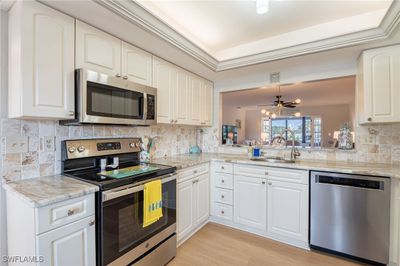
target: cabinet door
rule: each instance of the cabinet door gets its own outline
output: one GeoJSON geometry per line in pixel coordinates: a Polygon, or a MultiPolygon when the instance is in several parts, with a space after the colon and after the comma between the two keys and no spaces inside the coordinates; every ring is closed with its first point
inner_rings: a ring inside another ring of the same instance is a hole
{"type": "Polygon", "coordinates": [[[307,242],[308,238],[308,185],[274,181],[268,181],[268,231],[271,233],[290,238],[302,241],[307,242]]]}
{"type": "Polygon", "coordinates": [[[196,209],[195,207],[196,212],[195,223],[199,224],[207,220],[209,216],[210,210],[210,188],[209,175],[210,174],[206,173],[195,178],[196,182],[195,184],[196,188],[196,194],[195,192],[196,198],[195,203],[196,205],[196,209]]]}
{"type": "Polygon", "coordinates": [[[121,70],[123,78],[132,81],[148,86],[152,86],[152,55],[146,52],[127,43],[122,42],[122,55],[121,59],[122,65],[121,70]]]}
{"type": "Polygon", "coordinates": [[[400,45],[387,47],[366,51],[363,58],[364,68],[364,79],[365,107],[365,122],[370,122],[374,123],[379,122],[400,122],[400,49],[400,45]]]}
{"type": "Polygon", "coordinates": [[[266,180],[260,177],[261,178],[243,176],[239,175],[234,175],[234,222],[262,230],[266,230],[267,200],[267,189],[266,180]]]}
{"type": "Polygon", "coordinates": [[[189,74],[185,71],[181,69],[180,68],[177,72],[176,81],[176,86],[174,96],[175,94],[174,101],[174,117],[178,124],[190,124],[189,117],[189,74]]]}
{"type": "Polygon", "coordinates": [[[212,98],[213,88],[212,83],[211,83],[207,81],[203,81],[202,83],[201,96],[201,125],[211,126],[212,124],[212,98]]]}
{"type": "Polygon", "coordinates": [[[190,123],[194,125],[201,125],[201,89],[202,91],[201,81],[198,77],[191,75],[190,78],[190,98],[189,102],[190,106],[190,123]]]}
{"type": "Polygon", "coordinates": [[[38,264],[44,266],[50,265],[65,266],[75,265],[78,266],[92,266],[96,265],[95,256],[95,244],[96,246],[95,235],[94,216],[91,216],[73,223],[42,234],[37,237],[37,243],[38,247],[37,254],[44,257],[44,262],[38,264]]]}
{"type": "Polygon", "coordinates": [[[121,76],[121,42],[119,39],[104,32],[77,20],[76,23],[76,68],[85,68],[100,72],[108,75],[117,76],[121,76]]]}
{"type": "Polygon", "coordinates": [[[179,242],[183,238],[189,233],[193,226],[194,217],[193,208],[194,204],[193,191],[193,179],[188,180],[178,184],[177,185],[177,236],[179,242]]]}
{"type": "Polygon", "coordinates": [[[74,19],[53,9],[34,1],[22,1],[16,3],[12,8],[9,14],[9,39],[10,43],[9,66],[9,117],[15,117],[69,119],[74,118],[74,19]]]}
{"type": "Polygon", "coordinates": [[[173,123],[173,107],[174,91],[174,87],[176,79],[176,72],[174,72],[172,66],[168,63],[158,58],[154,58],[153,63],[153,73],[154,77],[153,81],[153,85],[157,90],[157,117],[158,123],[173,123]]]}

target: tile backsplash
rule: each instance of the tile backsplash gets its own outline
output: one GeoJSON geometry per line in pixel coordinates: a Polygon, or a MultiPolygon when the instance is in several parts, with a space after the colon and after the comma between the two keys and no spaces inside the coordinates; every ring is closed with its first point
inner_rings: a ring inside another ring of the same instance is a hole
{"type": "Polygon", "coordinates": [[[27,120],[9,119],[3,118],[0,123],[1,149],[2,176],[13,180],[29,178],[40,176],[50,175],[61,172],[61,141],[69,139],[95,138],[118,137],[139,137],[148,136],[152,137],[159,136],[152,151],[152,156],[157,157],[170,156],[178,154],[188,153],[190,147],[196,144],[196,136],[198,129],[190,126],[162,125],[147,127],[98,126],[89,125],[81,126],[63,126],[59,125],[58,121],[40,120],[27,120]]]}

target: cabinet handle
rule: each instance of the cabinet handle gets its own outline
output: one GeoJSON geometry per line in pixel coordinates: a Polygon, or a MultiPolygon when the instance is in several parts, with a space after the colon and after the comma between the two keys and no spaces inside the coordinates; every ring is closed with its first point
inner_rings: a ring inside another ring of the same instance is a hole
{"type": "Polygon", "coordinates": [[[221,198],[224,199],[224,195],[221,195],[221,198]]]}
{"type": "Polygon", "coordinates": [[[89,226],[93,226],[95,223],[95,221],[93,219],[89,224],[89,226]]]}
{"type": "Polygon", "coordinates": [[[222,179],[221,182],[222,183],[226,182],[222,179]]]}
{"type": "Polygon", "coordinates": [[[264,181],[262,181],[262,184],[266,184],[266,182],[264,181]]]}
{"type": "Polygon", "coordinates": [[[121,76],[120,72],[119,74],[118,72],[115,76],[115,77],[120,78],[121,76]]]}
{"type": "Polygon", "coordinates": [[[222,209],[221,212],[221,214],[224,214],[225,213],[222,209]]]}
{"type": "Polygon", "coordinates": [[[75,214],[76,211],[77,213],[78,209],[69,209],[67,213],[68,216],[71,216],[75,214]]]}
{"type": "Polygon", "coordinates": [[[128,76],[123,76],[123,79],[126,80],[128,79],[128,76]]]}
{"type": "Polygon", "coordinates": [[[73,116],[74,114],[75,116],[75,112],[73,111],[69,111],[69,115],[73,116]]]}
{"type": "Polygon", "coordinates": [[[172,119],[170,123],[174,123],[174,119],[173,121],[172,119]]]}
{"type": "Polygon", "coordinates": [[[372,121],[372,118],[370,117],[369,116],[367,120],[370,122],[372,121]]]}

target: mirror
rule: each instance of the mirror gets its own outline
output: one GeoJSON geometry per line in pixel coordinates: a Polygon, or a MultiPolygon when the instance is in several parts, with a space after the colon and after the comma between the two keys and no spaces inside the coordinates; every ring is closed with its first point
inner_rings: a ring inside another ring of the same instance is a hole
{"type": "Polygon", "coordinates": [[[284,139],[286,145],[292,145],[292,137],[291,132],[293,132],[295,145],[299,147],[321,147],[332,148],[336,147],[340,128],[346,123],[351,127],[354,143],[355,109],[355,76],[348,76],[339,78],[280,85],[222,93],[222,144],[236,144],[247,145],[251,144],[272,145],[281,145],[284,139]]]}

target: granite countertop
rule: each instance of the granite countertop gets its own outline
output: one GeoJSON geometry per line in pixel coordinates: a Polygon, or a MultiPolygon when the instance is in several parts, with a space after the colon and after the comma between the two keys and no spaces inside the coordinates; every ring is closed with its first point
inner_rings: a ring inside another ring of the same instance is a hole
{"type": "Polygon", "coordinates": [[[299,160],[294,163],[275,163],[260,161],[253,161],[242,155],[223,154],[207,153],[201,153],[203,154],[191,155],[193,154],[180,155],[164,158],[156,158],[151,161],[154,163],[169,165],[177,167],[178,170],[181,169],[212,161],[219,161],[250,164],[256,165],[287,168],[294,169],[337,172],[344,173],[355,174],[370,175],[386,177],[400,178],[400,165],[367,163],[351,162],[304,160],[299,160]]]}
{"type": "Polygon", "coordinates": [[[89,194],[96,192],[99,188],[97,186],[62,175],[57,175],[53,176],[50,176],[28,179],[16,181],[4,182],[3,187],[5,190],[13,192],[16,196],[24,201],[32,207],[41,207],[55,203],[89,194]]]}

